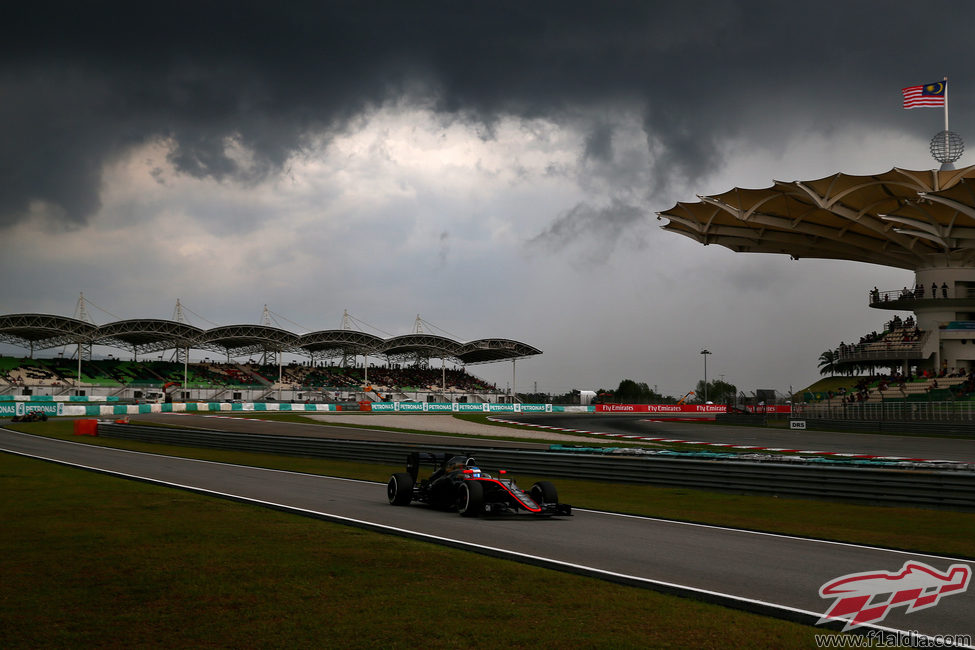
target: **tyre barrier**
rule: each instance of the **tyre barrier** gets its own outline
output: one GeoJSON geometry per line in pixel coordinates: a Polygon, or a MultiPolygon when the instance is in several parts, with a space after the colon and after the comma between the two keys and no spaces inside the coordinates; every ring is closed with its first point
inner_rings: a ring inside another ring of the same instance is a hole
{"type": "Polygon", "coordinates": [[[620,482],[795,497],[853,501],[889,505],[942,507],[952,509],[975,510],[975,473],[937,470],[912,470],[796,465],[781,463],[710,460],[638,456],[582,456],[570,453],[489,448],[466,448],[461,445],[430,445],[239,433],[197,429],[183,429],[125,424],[99,423],[98,436],[153,443],[397,465],[403,465],[408,452],[421,450],[439,453],[471,454],[488,471],[502,469],[521,474],[609,482],[620,482]]]}

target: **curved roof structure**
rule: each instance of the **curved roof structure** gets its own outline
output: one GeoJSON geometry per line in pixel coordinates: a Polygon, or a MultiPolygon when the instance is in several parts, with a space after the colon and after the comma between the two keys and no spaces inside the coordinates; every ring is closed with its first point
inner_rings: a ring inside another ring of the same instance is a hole
{"type": "Polygon", "coordinates": [[[10,315],[0,315],[0,341],[34,349],[45,349],[67,345],[90,342],[98,329],[94,324],[77,319],[45,314],[12,314],[10,315]]]}
{"type": "Polygon", "coordinates": [[[542,354],[541,350],[534,347],[520,342],[507,339],[481,339],[464,344],[458,356],[461,361],[466,365],[494,362],[504,360],[514,359],[542,354]]]}
{"type": "Polygon", "coordinates": [[[134,354],[142,354],[182,347],[190,347],[203,336],[204,330],[186,323],[176,321],[156,319],[132,319],[111,323],[98,327],[93,343],[114,346],[133,350],[134,354]]]}
{"type": "Polygon", "coordinates": [[[797,259],[802,257],[853,260],[912,270],[935,267],[975,265],[975,165],[956,170],[911,171],[895,168],[882,174],[857,176],[839,173],[816,180],[787,182],[777,181],[765,190],[736,188],[714,196],[699,196],[698,202],[680,202],[670,209],[658,213],[658,219],[669,219],[662,228],[688,237],[705,245],[718,244],[737,252],[782,253],[797,259]]]}
{"type": "Polygon", "coordinates": [[[76,319],[42,314],[0,315],[0,341],[34,349],[44,349],[79,343],[105,345],[132,350],[136,355],[182,347],[209,350],[235,356],[274,352],[310,353],[314,356],[333,357],[361,354],[386,357],[391,360],[401,362],[434,358],[452,359],[466,365],[514,359],[541,354],[540,350],[524,343],[507,339],[482,339],[464,343],[442,336],[425,333],[415,333],[386,339],[357,330],[347,329],[318,331],[300,335],[272,326],[246,324],[221,326],[206,330],[181,322],[161,319],[135,319],[119,321],[100,326],[76,319]]]}
{"type": "Polygon", "coordinates": [[[349,355],[372,354],[381,349],[385,341],[380,337],[357,330],[347,329],[334,329],[308,333],[300,336],[297,345],[301,348],[310,352],[314,355],[327,358],[332,357],[344,357],[349,355]]]}
{"type": "Polygon", "coordinates": [[[298,335],[279,328],[263,325],[241,324],[217,327],[205,331],[197,343],[205,347],[220,349],[230,356],[256,354],[264,351],[289,352],[297,351],[298,335]]]}
{"type": "Polygon", "coordinates": [[[386,340],[382,348],[382,353],[392,360],[404,361],[414,358],[449,358],[458,359],[463,347],[462,344],[452,339],[437,335],[424,333],[415,333],[394,337],[386,340]]]}

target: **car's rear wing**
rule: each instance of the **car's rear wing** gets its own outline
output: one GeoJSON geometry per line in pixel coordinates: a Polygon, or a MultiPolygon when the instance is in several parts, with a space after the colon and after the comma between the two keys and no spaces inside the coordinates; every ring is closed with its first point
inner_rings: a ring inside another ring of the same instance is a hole
{"type": "Polygon", "coordinates": [[[407,457],[407,462],[406,469],[416,483],[417,481],[421,464],[429,464],[438,469],[444,469],[448,459],[454,456],[462,454],[452,453],[414,452],[410,452],[407,457]]]}

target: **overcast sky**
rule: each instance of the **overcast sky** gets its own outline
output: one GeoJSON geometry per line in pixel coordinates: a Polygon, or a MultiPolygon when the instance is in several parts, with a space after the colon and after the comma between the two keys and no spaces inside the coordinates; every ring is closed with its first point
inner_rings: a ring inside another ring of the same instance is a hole
{"type": "MultiPolygon", "coordinates": [[[[655,213],[701,194],[829,175],[933,168],[927,141],[944,126],[940,109],[902,110],[900,88],[950,78],[951,129],[971,138],[975,79],[968,75],[975,4],[958,2],[523,2],[316,2],[18,3],[4,10],[0,42],[0,312],[73,315],[80,291],[95,305],[89,313],[98,325],[120,318],[171,318],[178,298],[198,327],[259,322],[266,303],[281,327],[297,332],[337,328],[345,309],[380,335],[409,333],[417,315],[457,338],[505,337],[535,345],[545,354],[517,363],[518,390],[608,389],[627,377],[680,396],[704,376],[702,348],[711,350],[707,374],[743,388],[801,389],[817,378],[819,353],[881,327],[890,314],[866,307],[869,288],[897,289],[914,281],[909,272],[870,265],[735,253],[663,231],[655,213]]],[[[512,379],[510,362],[469,369],[504,386],[512,379]]]]}

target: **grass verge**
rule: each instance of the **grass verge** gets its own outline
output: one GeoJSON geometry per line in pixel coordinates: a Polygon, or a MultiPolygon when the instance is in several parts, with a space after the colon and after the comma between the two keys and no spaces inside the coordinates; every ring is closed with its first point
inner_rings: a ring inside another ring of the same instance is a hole
{"type": "Polygon", "coordinates": [[[464,647],[488,643],[502,647],[616,648],[689,647],[810,648],[817,629],[702,603],[481,556],[180,491],[110,477],[0,453],[0,517],[5,522],[0,539],[0,647],[34,647],[414,647],[419,639],[427,647],[464,647]]]}

